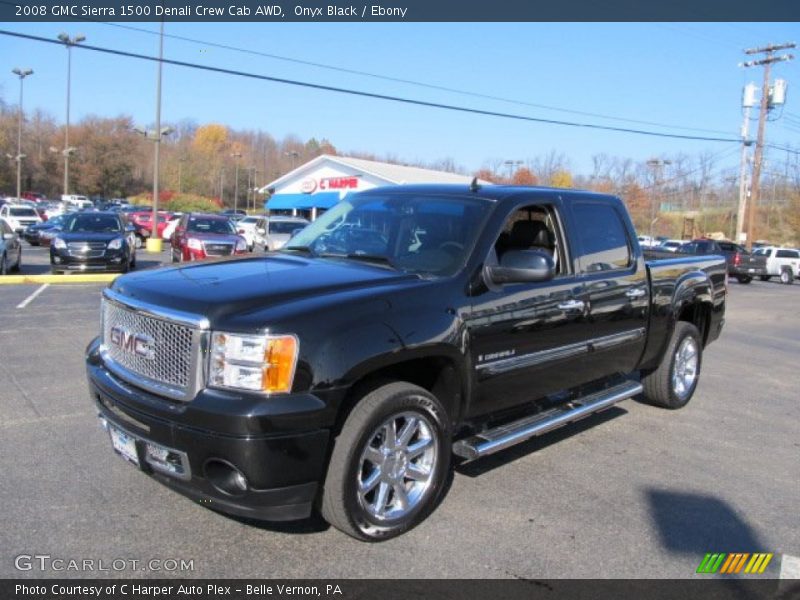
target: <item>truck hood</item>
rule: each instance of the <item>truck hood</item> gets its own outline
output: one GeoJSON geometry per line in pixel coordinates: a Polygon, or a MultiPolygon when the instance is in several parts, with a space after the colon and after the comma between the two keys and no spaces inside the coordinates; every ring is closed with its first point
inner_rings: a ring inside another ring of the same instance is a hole
{"type": "Polygon", "coordinates": [[[125,296],[157,306],[203,315],[209,319],[213,327],[222,320],[291,303],[300,300],[312,298],[318,301],[325,297],[348,292],[362,293],[366,296],[380,289],[399,287],[419,282],[419,277],[378,266],[341,259],[300,257],[284,255],[270,255],[263,257],[244,257],[133,273],[117,278],[112,285],[113,290],[125,296]]]}

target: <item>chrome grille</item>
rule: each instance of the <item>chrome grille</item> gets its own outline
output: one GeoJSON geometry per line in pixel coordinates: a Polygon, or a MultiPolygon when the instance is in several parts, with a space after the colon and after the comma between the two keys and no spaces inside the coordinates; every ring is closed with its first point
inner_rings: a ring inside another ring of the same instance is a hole
{"type": "Polygon", "coordinates": [[[194,341],[198,330],[188,326],[140,313],[104,299],[103,304],[103,347],[105,355],[126,371],[155,383],[158,387],[165,386],[187,395],[192,390],[194,379],[193,367],[194,341]],[[153,355],[150,359],[111,343],[111,330],[116,327],[130,334],[146,336],[153,340],[153,355]]]}
{"type": "Polygon", "coordinates": [[[233,244],[227,243],[204,243],[205,253],[209,256],[224,256],[231,255],[233,251],[233,244]]]}
{"type": "Polygon", "coordinates": [[[70,255],[83,258],[98,258],[104,256],[106,248],[106,242],[70,242],[66,244],[70,255]]]}

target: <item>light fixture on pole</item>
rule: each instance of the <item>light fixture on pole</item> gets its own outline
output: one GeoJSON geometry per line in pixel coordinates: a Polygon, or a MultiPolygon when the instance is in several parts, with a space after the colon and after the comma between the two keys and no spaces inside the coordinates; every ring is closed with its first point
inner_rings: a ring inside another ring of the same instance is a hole
{"type": "Polygon", "coordinates": [[[33,69],[27,69],[13,68],[12,73],[18,76],[20,81],[19,105],[18,110],[19,114],[18,119],[18,129],[17,152],[16,156],[6,155],[16,161],[16,194],[18,201],[21,197],[21,167],[22,159],[26,157],[21,150],[22,129],[23,121],[23,81],[25,77],[33,74],[33,69]]]}
{"type": "Polygon", "coordinates": [[[230,155],[235,159],[235,172],[234,209],[234,213],[238,208],[238,193],[239,175],[238,177],[239,169],[239,160],[243,155],[239,152],[235,152],[230,155]]]}
{"type": "Polygon", "coordinates": [[[503,164],[507,166],[509,170],[508,177],[510,183],[512,179],[512,172],[515,167],[519,168],[524,162],[521,160],[505,160],[503,164]]]}
{"type": "Polygon", "coordinates": [[[292,159],[292,167],[293,171],[296,167],[296,163],[299,156],[299,152],[297,151],[286,151],[288,152],[284,152],[284,156],[291,157],[292,159]]]}
{"type": "Polygon", "coordinates": [[[64,148],[62,152],[64,159],[64,174],[63,195],[69,195],[69,158],[74,152],[75,148],[69,146],[70,112],[71,80],[71,51],[72,47],[86,40],[85,36],[81,34],[71,37],[65,33],[58,34],[58,40],[65,44],[68,56],[67,67],[67,82],[65,139],[64,148]]]}

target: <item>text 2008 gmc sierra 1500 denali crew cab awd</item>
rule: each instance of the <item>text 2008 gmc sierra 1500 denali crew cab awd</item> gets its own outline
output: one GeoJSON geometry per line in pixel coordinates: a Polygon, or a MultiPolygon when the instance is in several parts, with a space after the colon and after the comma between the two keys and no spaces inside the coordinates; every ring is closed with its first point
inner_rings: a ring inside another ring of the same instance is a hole
{"type": "Polygon", "coordinates": [[[442,491],[453,454],[468,460],[482,457],[640,394],[657,406],[680,408],[690,400],[697,386],[703,348],[719,336],[723,323],[726,293],[725,263],[721,256],[683,257],[645,263],[624,204],[616,197],[566,190],[476,185],[468,186],[403,186],[377,189],[348,197],[300,232],[278,253],[141,272],[120,277],[103,293],[101,335],[88,346],[86,363],[91,395],[117,452],[170,488],[220,511],[261,520],[302,519],[316,509],[335,527],[362,540],[383,540],[406,531],[429,515],[442,491]]]}

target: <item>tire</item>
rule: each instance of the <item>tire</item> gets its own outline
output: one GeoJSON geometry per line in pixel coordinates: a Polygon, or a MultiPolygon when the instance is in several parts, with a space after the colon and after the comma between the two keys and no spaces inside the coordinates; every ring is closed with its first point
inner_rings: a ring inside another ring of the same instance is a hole
{"type": "Polygon", "coordinates": [[[7,258],[5,254],[3,254],[0,258],[0,276],[7,275],[8,273],[7,258]]]}
{"type": "Polygon", "coordinates": [[[135,243],[136,249],[140,249],[144,247],[144,239],[141,237],[137,235],[136,237],[135,235],[136,241],[135,243]]]}
{"type": "Polygon", "coordinates": [[[761,275],[760,278],[761,281],[768,281],[770,280],[770,276],[768,275],[761,275]]]}
{"type": "Polygon", "coordinates": [[[790,268],[783,268],[780,274],[780,280],[782,284],[790,285],[793,284],[794,276],[790,268]]]}
{"type": "Polygon", "coordinates": [[[356,404],[335,441],[321,497],[321,512],[324,519],[339,530],[359,540],[374,542],[388,540],[409,530],[425,519],[434,508],[442,492],[449,469],[451,449],[450,428],[446,412],[438,400],[423,388],[404,382],[393,382],[381,386],[368,393],[356,404]],[[390,430],[397,436],[408,430],[410,434],[404,445],[399,438],[392,444],[390,430]],[[405,489],[405,508],[397,493],[405,489]],[[366,484],[368,488],[363,494],[358,488],[366,484]],[[407,476],[413,467],[418,476],[407,476]],[[409,446],[414,449],[415,455],[408,454],[409,446]]]}
{"type": "Polygon", "coordinates": [[[654,371],[643,375],[642,380],[645,398],[649,403],[663,408],[678,409],[686,405],[694,394],[698,382],[702,364],[702,344],[699,332],[693,324],[680,320],[676,325],[671,339],[661,363],[654,371]],[[681,369],[680,373],[675,371],[681,369]]]}
{"type": "Polygon", "coordinates": [[[750,276],[737,276],[736,278],[739,283],[742,284],[748,284],[752,281],[752,277],[750,276]]]}

